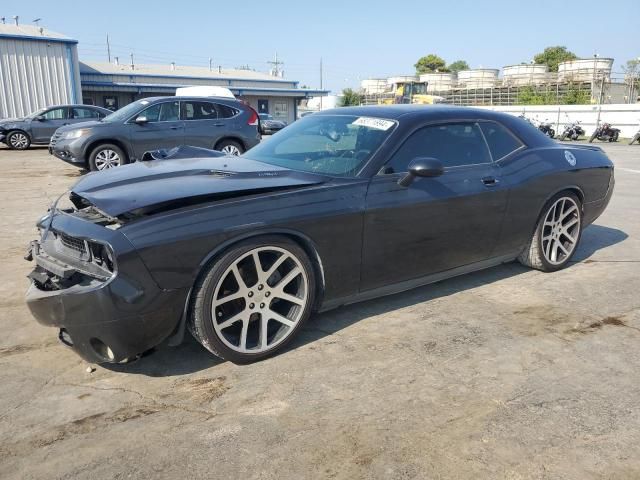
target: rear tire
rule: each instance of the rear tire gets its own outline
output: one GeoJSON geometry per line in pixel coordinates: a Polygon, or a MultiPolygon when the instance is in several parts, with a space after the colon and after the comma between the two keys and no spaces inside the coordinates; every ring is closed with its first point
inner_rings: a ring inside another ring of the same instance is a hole
{"type": "Polygon", "coordinates": [[[518,258],[519,262],[526,266],[546,272],[556,271],[565,267],[575,253],[581,237],[582,223],[582,205],[578,197],[571,192],[565,191],[556,195],[545,204],[530,242],[518,258]]]}
{"type": "Polygon", "coordinates": [[[215,149],[224,153],[228,155],[237,156],[243,154],[245,150],[243,146],[239,142],[232,140],[227,139],[221,141],[216,145],[215,149]]]}
{"type": "Polygon", "coordinates": [[[6,139],[6,143],[10,149],[17,150],[25,150],[29,148],[31,144],[31,140],[29,135],[25,132],[20,130],[16,130],[11,132],[10,132],[6,139]]]}
{"type": "Polygon", "coordinates": [[[94,148],[89,157],[89,169],[92,171],[100,171],[124,165],[128,163],[128,159],[125,153],[119,146],[112,144],[103,144],[94,148]]]}
{"type": "Polygon", "coordinates": [[[199,343],[216,356],[235,363],[249,363],[263,359],[283,349],[295,336],[310,316],[315,300],[316,287],[314,269],[307,255],[299,245],[285,237],[267,236],[247,240],[239,243],[207,266],[194,288],[189,309],[188,328],[199,343]]]}

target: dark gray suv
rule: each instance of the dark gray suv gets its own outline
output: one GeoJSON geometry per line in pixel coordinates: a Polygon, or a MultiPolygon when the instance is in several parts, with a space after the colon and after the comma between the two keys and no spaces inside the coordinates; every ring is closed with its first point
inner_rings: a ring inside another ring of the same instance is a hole
{"type": "Polygon", "coordinates": [[[49,151],[58,158],[80,167],[92,170],[101,170],[118,166],[141,159],[144,153],[148,151],[186,145],[218,150],[237,156],[260,142],[258,114],[251,107],[235,99],[214,97],[155,97],[135,101],[101,120],[59,128],[51,139],[49,151]]]}
{"type": "Polygon", "coordinates": [[[26,150],[32,144],[48,144],[52,136],[57,129],[64,126],[103,118],[113,112],[104,108],[87,105],[59,105],[41,109],[23,118],[0,120],[0,138],[10,149],[26,150]]]}

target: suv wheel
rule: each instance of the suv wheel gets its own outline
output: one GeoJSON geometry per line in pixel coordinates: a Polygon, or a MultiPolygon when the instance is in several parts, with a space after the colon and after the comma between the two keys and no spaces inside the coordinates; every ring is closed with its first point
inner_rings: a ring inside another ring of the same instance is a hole
{"type": "Polygon", "coordinates": [[[236,156],[241,155],[245,151],[242,145],[236,141],[230,140],[224,140],[217,144],[216,149],[228,155],[236,156]]]}
{"type": "Polygon", "coordinates": [[[31,143],[31,140],[28,134],[22,131],[18,130],[10,133],[8,136],[6,141],[9,148],[17,150],[23,150],[28,149],[31,143]]]}
{"type": "Polygon", "coordinates": [[[89,166],[91,171],[100,171],[120,166],[129,163],[126,155],[121,148],[113,144],[103,144],[95,148],[92,152],[89,158],[89,166]]]}

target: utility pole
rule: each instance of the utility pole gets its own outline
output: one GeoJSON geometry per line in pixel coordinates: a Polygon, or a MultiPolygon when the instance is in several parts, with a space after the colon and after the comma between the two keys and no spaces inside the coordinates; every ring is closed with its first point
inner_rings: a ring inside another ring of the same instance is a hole
{"type": "MultiPolygon", "coordinates": [[[[321,56],[320,61],[320,90],[324,89],[323,88],[323,60],[321,56]]],[[[322,110],[323,104],[323,96],[321,93],[320,98],[320,110],[322,110]]]]}
{"type": "Polygon", "coordinates": [[[131,64],[131,70],[134,70],[135,66],[134,68],[134,54],[132,53],[130,54],[131,64]]]}
{"type": "Polygon", "coordinates": [[[111,63],[111,56],[110,45],[109,36],[107,33],[106,38],[107,50],[108,58],[108,62],[111,63]]]}
{"type": "Polygon", "coordinates": [[[212,68],[213,60],[210,56],[209,58],[209,71],[212,71],[212,68]]]}
{"type": "Polygon", "coordinates": [[[284,62],[278,60],[278,55],[276,51],[274,61],[268,61],[267,63],[271,64],[273,66],[272,69],[272,75],[277,77],[281,76],[281,74],[280,65],[284,65],[284,62]]]}

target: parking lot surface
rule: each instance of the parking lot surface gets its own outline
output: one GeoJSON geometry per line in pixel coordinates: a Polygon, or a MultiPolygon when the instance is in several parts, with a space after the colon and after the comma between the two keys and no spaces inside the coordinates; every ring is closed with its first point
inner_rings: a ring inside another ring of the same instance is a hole
{"type": "Polygon", "coordinates": [[[306,479],[310,478],[461,479],[636,479],[640,476],[640,145],[602,145],[616,164],[616,191],[607,212],[585,231],[572,266],[549,275],[511,264],[315,316],[289,350],[271,359],[244,367],[216,360],[190,338],[180,347],[160,349],[133,364],[101,367],[90,373],[85,362],[57,342],[57,331],[38,325],[28,312],[23,299],[31,264],[22,259],[27,243],[36,236],[34,223],[56,197],[69,188],[82,173],[38,149],[14,153],[0,146],[0,326],[0,478],[117,478],[306,479]]]}

